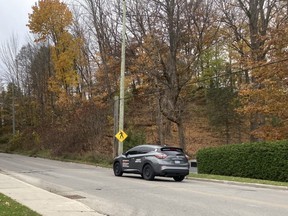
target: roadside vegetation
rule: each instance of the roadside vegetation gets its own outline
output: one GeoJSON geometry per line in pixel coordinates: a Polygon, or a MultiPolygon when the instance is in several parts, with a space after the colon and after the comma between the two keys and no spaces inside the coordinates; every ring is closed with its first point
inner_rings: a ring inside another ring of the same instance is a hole
{"type": "Polygon", "coordinates": [[[287,156],[288,148],[288,141],[278,141],[276,142],[267,142],[249,143],[233,145],[228,145],[217,147],[213,147],[202,149],[197,152],[197,158],[198,172],[205,174],[212,174],[230,176],[250,178],[284,182],[288,182],[288,160],[287,156]]]}
{"type": "Polygon", "coordinates": [[[3,216],[39,216],[41,215],[37,213],[22,205],[8,197],[0,193],[0,215],[3,216]]]}

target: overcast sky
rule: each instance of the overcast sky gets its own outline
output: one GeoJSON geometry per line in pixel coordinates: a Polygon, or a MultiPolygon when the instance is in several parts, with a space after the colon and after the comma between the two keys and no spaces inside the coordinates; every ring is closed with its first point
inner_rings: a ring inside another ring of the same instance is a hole
{"type": "Polygon", "coordinates": [[[25,42],[26,44],[26,40],[29,30],[27,26],[26,28],[26,25],[28,21],[28,13],[31,13],[32,11],[31,7],[35,4],[36,0],[0,0],[0,45],[7,42],[12,36],[14,34],[16,35],[19,40],[20,45],[24,45],[25,42]]]}

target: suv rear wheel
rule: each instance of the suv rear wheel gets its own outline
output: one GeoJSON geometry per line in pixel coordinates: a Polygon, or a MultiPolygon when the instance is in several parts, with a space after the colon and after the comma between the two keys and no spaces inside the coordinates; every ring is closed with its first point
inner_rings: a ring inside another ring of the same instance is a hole
{"type": "Polygon", "coordinates": [[[185,176],[176,176],[172,178],[177,182],[180,182],[184,180],[185,176]]]}
{"type": "Polygon", "coordinates": [[[143,170],[142,175],[145,180],[153,180],[155,176],[154,170],[153,169],[151,165],[149,164],[148,164],[144,166],[143,170]]]}

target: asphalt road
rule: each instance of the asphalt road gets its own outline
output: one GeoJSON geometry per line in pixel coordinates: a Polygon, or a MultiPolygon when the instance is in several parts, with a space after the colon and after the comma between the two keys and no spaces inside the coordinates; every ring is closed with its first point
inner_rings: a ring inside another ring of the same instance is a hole
{"type": "Polygon", "coordinates": [[[146,181],[135,175],[125,175],[122,177],[115,177],[111,169],[104,168],[81,164],[69,163],[38,158],[27,157],[0,153],[0,169],[5,172],[19,179],[63,196],[69,197],[85,204],[91,208],[106,215],[116,216],[129,215],[134,216],[147,215],[151,216],[155,215],[176,216],[188,215],[199,216],[264,216],[288,216],[288,190],[283,190],[262,188],[189,180],[187,179],[180,183],[168,178],[158,178],[154,181],[146,181]]]}

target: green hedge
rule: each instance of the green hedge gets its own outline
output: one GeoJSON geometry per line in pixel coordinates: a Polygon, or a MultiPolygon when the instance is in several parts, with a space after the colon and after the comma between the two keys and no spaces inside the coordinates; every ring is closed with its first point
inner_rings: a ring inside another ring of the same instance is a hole
{"type": "Polygon", "coordinates": [[[288,182],[288,141],[267,142],[228,145],[217,147],[213,147],[202,149],[197,152],[197,158],[198,172],[201,173],[221,175],[242,177],[288,182]]]}

